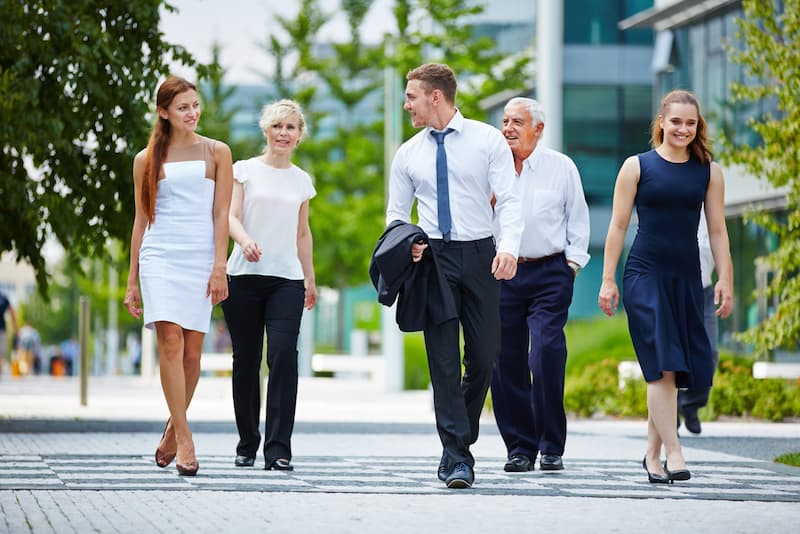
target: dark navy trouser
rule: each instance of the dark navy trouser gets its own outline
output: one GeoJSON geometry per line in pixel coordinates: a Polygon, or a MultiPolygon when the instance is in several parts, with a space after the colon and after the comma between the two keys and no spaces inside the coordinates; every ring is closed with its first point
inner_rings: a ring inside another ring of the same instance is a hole
{"type": "Polygon", "coordinates": [[[496,422],[507,448],[508,457],[519,453],[535,460],[537,453],[563,455],[566,438],[566,416],[563,403],[565,366],[567,354],[564,330],[573,294],[574,274],[563,254],[542,260],[519,264],[515,279],[502,282],[500,302],[501,330],[501,351],[495,367],[491,389],[496,422]]]}

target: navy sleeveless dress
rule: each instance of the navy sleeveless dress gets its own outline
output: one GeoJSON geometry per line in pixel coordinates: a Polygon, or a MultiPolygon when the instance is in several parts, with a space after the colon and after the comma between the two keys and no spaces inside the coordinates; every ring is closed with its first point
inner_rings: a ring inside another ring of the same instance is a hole
{"type": "Polygon", "coordinates": [[[654,150],[639,155],[640,175],[635,202],[639,224],[634,243],[627,258],[623,279],[623,299],[633,345],[645,379],[649,382],[660,379],[663,371],[675,371],[677,387],[711,387],[714,369],[710,345],[703,323],[703,297],[697,236],[700,214],[710,177],[710,166],[692,158],[684,163],[672,163],[663,158],[654,150]]]}

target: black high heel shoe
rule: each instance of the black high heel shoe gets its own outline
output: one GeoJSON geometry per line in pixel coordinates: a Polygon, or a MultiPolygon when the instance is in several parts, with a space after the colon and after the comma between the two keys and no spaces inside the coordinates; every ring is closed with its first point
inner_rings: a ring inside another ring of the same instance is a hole
{"type": "Polygon", "coordinates": [[[646,460],[646,455],[643,459],[642,465],[648,476],[649,483],[663,483],[665,484],[669,482],[669,479],[667,475],[663,475],[650,472],[647,467],[646,460]]]}
{"type": "Polygon", "coordinates": [[[665,460],[663,465],[666,473],[666,477],[671,485],[677,480],[682,481],[690,480],[691,474],[688,469],[681,469],[673,471],[668,470],[667,461],[665,460]]]}

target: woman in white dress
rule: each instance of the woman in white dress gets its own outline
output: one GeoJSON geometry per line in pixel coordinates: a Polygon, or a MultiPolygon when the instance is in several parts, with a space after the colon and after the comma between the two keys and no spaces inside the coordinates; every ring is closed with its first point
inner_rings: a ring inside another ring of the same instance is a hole
{"type": "Polygon", "coordinates": [[[235,163],[233,194],[229,220],[231,237],[236,242],[228,262],[230,297],[222,306],[231,337],[233,349],[233,400],[239,439],[234,465],[244,467],[253,466],[260,443],[259,420],[261,395],[259,374],[265,330],[267,338],[267,363],[269,370],[266,398],[266,423],[263,449],[266,470],[291,470],[291,436],[294,424],[298,379],[297,343],[303,308],[312,309],[317,298],[312,256],[312,237],[308,220],[309,201],[316,193],[309,175],[291,162],[293,152],[305,133],[305,120],[300,106],[292,100],[281,100],[265,106],[259,124],[268,143],[263,155],[235,163]]]}
{"type": "Polygon", "coordinates": [[[199,467],[186,417],[186,412],[200,376],[200,359],[204,335],[209,330],[211,307],[228,297],[225,262],[228,236],[228,215],[232,186],[232,161],[230,149],[224,143],[195,134],[201,111],[195,84],[171,75],[159,88],[156,101],[158,117],[147,147],[136,155],[134,162],[135,217],[132,230],[130,264],[125,303],[130,313],[137,318],[144,314],[144,325],[156,331],[159,354],[161,382],[170,416],[155,454],[156,465],[166,468],[175,458],[178,474],[194,476],[199,467]]]}

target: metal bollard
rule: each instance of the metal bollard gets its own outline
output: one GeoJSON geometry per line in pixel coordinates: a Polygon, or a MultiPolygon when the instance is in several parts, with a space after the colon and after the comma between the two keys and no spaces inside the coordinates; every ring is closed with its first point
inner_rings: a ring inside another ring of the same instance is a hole
{"type": "Polygon", "coordinates": [[[80,354],[80,402],[81,406],[87,406],[88,400],[88,383],[89,361],[89,324],[90,318],[89,311],[89,299],[82,295],[79,299],[79,330],[78,334],[79,338],[80,354]]]}

